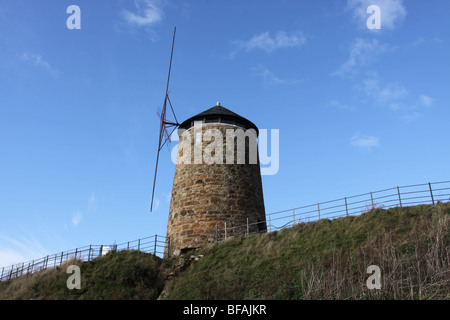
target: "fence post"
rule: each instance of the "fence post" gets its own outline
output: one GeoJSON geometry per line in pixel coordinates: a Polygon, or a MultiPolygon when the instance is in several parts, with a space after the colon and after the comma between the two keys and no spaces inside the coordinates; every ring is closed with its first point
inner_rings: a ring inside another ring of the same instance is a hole
{"type": "Polygon", "coordinates": [[[373,195],[371,191],[370,194],[371,198],[372,210],[374,209],[373,195]]]}
{"type": "Polygon", "coordinates": [[[90,261],[91,251],[92,244],[91,246],[90,244],[88,256],[88,261],[90,261]]]}
{"type": "Polygon", "coordinates": [[[318,220],[320,220],[320,204],[319,203],[317,204],[318,210],[318,220]]]}
{"type": "Polygon", "coordinates": [[[345,196],[345,201],[346,215],[348,218],[348,210],[347,199],[345,196]]]}
{"type": "Polygon", "coordinates": [[[102,255],[102,250],[103,252],[102,248],[103,250],[103,245],[101,245],[99,251],[99,255],[101,258],[102,255]]]}
{"type": "Polygon", "coordinates": [[[433,194],[431,184],[432,183],[428,183],[431,196],[433,206],[434,205],[435,205],[433,194]]]}
{"type": "Polygon", "coordinates": [[[155,234],[155,238],[154,251],[154,256],[156,256],[156,252],[157,242],[157,234],[155,234]]]}
{"type": "Polygon", "coordinates": [[[296,222],[295,219],[295,207],[293,210],[293,224],[294,226],[296,222]]]}
{"type": "Polygon", "coordinates": [[[399,200],[400,207],[402,207],[401,197],[400,194],[400,190],[398,186],[397,187],[397,188],[399,200]]]}
{"type": "Polygon", "coordinates": [[[140,239],[138,239],[138,251],[140,251],[140,239]]]}
{"type": "Polygon", "coordinates": [[[245,235],[249,236],[249,220],[247,216],[247,234],[245,235]]]}

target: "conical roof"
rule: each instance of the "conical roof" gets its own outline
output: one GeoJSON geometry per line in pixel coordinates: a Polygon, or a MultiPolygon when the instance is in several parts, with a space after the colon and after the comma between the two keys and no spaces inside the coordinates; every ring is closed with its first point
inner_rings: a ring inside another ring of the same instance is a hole
{"type": "Polygon", "coordinates": [[[255,124],[243,117],[239,115],[220,105],[220,101],[215,106],[187,119],[179,125],[180,128],[187,129],[193,126],[195,121],[203,121],[207,123],[212,123],[216,122],[219,123],[223,123],[234,124],[242,127],[246,129],[255,129],[258,135],[258,129],[255,124]]]}

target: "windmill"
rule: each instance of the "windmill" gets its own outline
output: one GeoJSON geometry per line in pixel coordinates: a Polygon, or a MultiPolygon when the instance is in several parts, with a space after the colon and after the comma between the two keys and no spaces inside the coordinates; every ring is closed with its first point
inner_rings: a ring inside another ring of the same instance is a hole
{"type": "Polygon", "coordinates": [[[152,211],[156,181],[159,158],[159,155],[161,150],[168,141],[170,144],[170,137],[173,132],[179,125],[171,102],[169,96],[169,86],[171,70],[175,38],[176,30],[176,26],[174,29],[170,61],[167,82],[165,96],[163,106],[161,111],[157,113],[160,120],[159,140],[157,154],[153,185],[151,204],[150,212],[152,211]],[[167,119],[167,105],[169,105],[173,115],[175,122],[171,121],[167,119]]]}

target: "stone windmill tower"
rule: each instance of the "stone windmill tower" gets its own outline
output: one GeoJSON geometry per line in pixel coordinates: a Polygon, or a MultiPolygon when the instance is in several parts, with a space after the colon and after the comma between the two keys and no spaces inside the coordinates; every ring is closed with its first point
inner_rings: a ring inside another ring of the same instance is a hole
{"type": "Polygon", "coordinates": [[[166,256],[178,255],[189,249],[204,247],[228,236],[243,235],[247,232],[267,232],[265,212],[257,146],[258,129],[252,122],[221,106],[219,102],[215,106],[182,122],[178,128],[179,142],[167,230],[166,256]]]}

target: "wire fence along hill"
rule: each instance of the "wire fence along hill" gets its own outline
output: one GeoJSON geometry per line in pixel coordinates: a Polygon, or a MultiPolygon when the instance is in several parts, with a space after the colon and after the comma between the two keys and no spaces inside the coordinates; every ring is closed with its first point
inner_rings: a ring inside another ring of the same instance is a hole
{"type": "Polygon", "coordinates": [[[446,202],[450,201],[450,181],[439,182],[402,186],[385,189],[323,202],[272,213],[268,215],[267,219],[268,223],[268,231],[280,229],[287,226],[291,226],[296,223],[313,221],[321,219],[332,219],[340,217],[359,215],[375,208],[379,208],[386,209],[394,207],[404,207],[422,204],[431,204],[435,205],[438,202],[446,202]]]}
{"type": "Polygon", "coordinates": [[[216,243],[233,236],[244,236],[260,232],[259,230],[266,228],[258,228],[258,224],[266,224],[268,232],[276,231],[285,228],[289,228],[296,224],[316,221],[322,219],[332,219],[350,216],[356,216],[376,208],[388,209],[394,207],[401,207],[412,206],[422,204],[430,204],[434,205],[438,202],[450,202],[450,181],[437,182],[394,187],[390,188],[366,193],[323,202],[307,205],[286,210],[266,214],[266,221],[262,222],[252,222],[247,220],[247,225],[231,226],[226,224],[221,228],[216,228],[216,243]]]}
{"type": "MultiPolygon", "coordinates": [[[[322,219],[332,219],[350,216],[356,216],[375,208],[381,208],[386,209],[394,207],[403,207],[424,204],[430,204],[434,205],[438,202],[450,202],[450,181],[437,182],[395,187],[313,204],[266,214],[266,221],[260,222],[250,222],[247,218],[247,224],[236,226],[224,224],[220,229],[216,226],[211,232],[215,232],[215,243],[221,242],[232,236],[247,236],[261,231],[257,224],[263,223],[269,232],[291,227],[299,223],[310,222],[322,219]]],[[[137,250],[153,254],[162,257],[170,245],[170,238],[158,235],[144,238],[120,244],[108,245],[92,245],[61,252],[38,259],[2,268],[0,277],[0,281],[8,280],[26,274],[59,266],[72,259],[87,261],[103,256],[110,251],[137,250]]]]}
{"type": "Polygon", "coordinates": [[[91,245],[50,255],[39,259],[21,263],[7,267],[3,267],[1,270],[0,281],[9,280],[20,276],[63,265],[67,261],[75,259],[83,261],[90,261],[94,259],[105,255],[110,252],[126,250],[135,250],[150,253],[156,256],[163,256],[166,240],[166,236],[155,235],[148,237],[120,244],[106,245],[91,245]]]}

